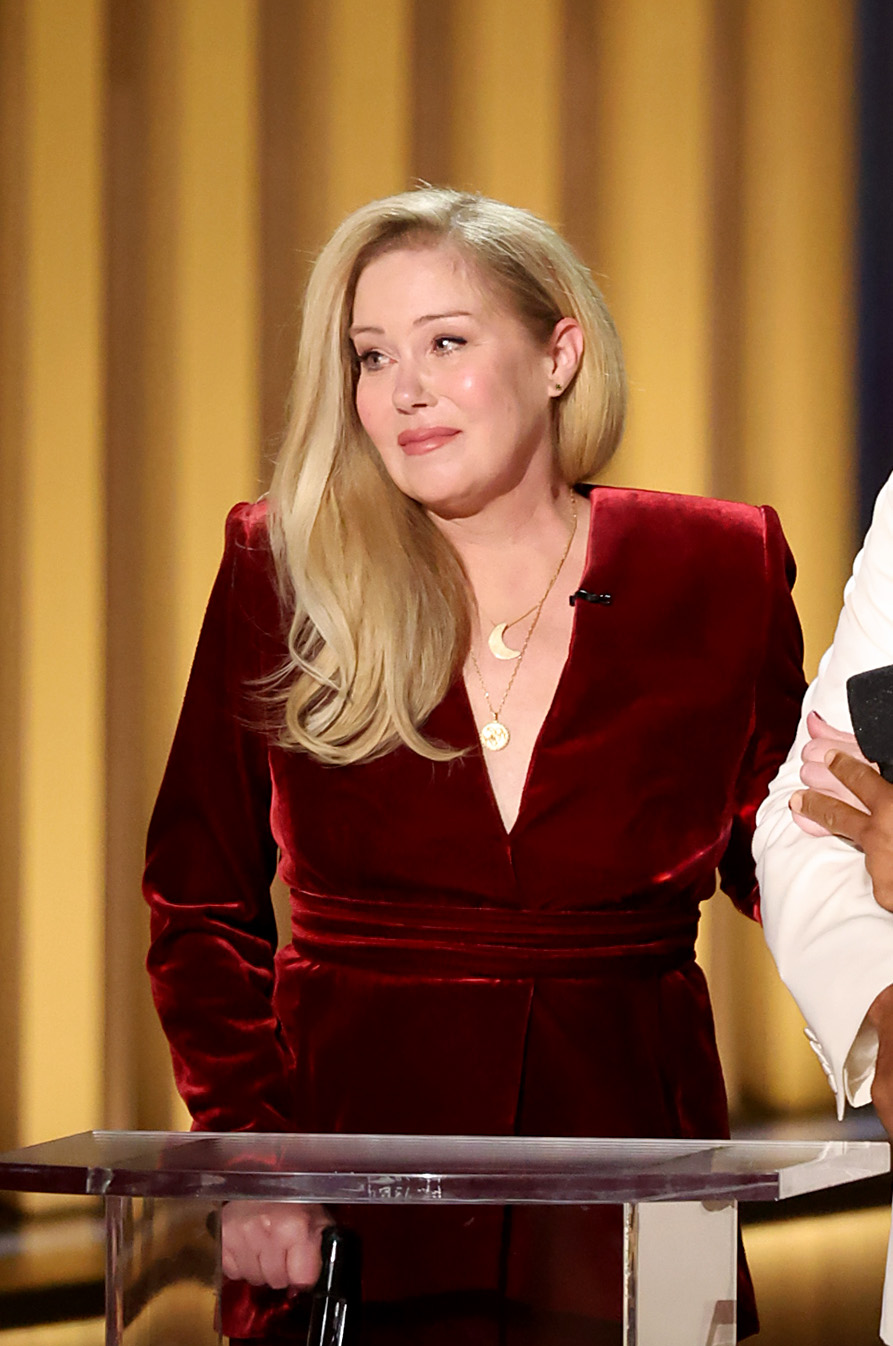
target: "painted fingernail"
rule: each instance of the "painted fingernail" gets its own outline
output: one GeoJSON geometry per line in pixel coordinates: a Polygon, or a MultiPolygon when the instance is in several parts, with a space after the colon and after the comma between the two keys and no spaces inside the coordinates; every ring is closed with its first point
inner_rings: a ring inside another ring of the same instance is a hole
{"type": "Polygon", "coordinates": [[[802,813],[802,805],[804,793],[803,791],[798,791],[792,795],[789,804],[791,811],[798,814],[802,813]]]}

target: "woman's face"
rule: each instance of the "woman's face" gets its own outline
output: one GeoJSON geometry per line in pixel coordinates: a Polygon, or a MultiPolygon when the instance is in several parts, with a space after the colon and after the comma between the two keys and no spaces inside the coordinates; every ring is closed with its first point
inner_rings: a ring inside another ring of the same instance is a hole
{"type": "Polygon", "coordinates": [[[443,517],[467,517],[537,475],[547,487],[554,478],[551,402],[562,379],[555,334],[543,345],[455,250],[446,245],[390,250],[370,262],[360,275],[356,290],[350,333],[360,365],[355,404],[361,421],[393,481],[406,494],[443,517]]]}

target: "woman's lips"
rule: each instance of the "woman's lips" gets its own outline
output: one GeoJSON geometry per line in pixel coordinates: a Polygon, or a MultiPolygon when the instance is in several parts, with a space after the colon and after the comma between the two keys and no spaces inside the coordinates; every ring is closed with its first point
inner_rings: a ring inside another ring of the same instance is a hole
{"type": "Polygon", "coordinates": [[[435,426],[403,431],[398,437],[398,443],[407,455],[417,455],[430,452],[440,447],[460,432],[456,428],[441,426],[435,426]]]}

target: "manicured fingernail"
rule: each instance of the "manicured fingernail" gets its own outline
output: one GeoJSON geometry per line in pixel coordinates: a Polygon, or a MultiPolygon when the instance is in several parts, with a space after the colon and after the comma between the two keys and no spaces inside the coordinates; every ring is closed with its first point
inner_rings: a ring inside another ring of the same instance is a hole
{"type": "Polygon", "coordinates": [[[789,804],[791,811],[798,814],[802,813],[802,805],[804,793],[803,791],[798,791],[792,795],[789,804]]]}

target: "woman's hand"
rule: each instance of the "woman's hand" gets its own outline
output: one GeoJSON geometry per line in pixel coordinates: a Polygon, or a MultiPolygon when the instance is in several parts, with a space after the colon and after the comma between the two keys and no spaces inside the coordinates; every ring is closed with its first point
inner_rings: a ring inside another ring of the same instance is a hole
{"type": "MultiPolygon", "coordinates": [[[[835,728],[827,723],[814,711],[807,716],[807,726],[810,736],[802,752],[801,780],[810,790],[818,791],[864,812],[864,805],[829,769],[826,763],[829,753],[842,751],[862,763],[869,765],[858,747],[855,735],[835,728]]],[[[811,815],[799,812],[792,800],[792,810],[795,821],[802,830],[813,836],[828,835],[828,829],[812,819],[811,815]]]]}
{"type": "Polygon", "coordinates": [[[323,1229],[334,1221],[322,1205],[245,1200],[236,1200],[224,1205],[221,1216],[222,1268],[227,1278],[244,1280],[254,1285],[268,1285],[275,1288],[307,1289],[315,1284],[321,1271],[320,1239],[323,1229]]]}
{"type": "Polygon", "coordinates": [[[794,815],[808,819],[829,833],[846,838],[862,849],[876,900],[886,910],[893,911],[893,786],[882,778],[877,770],[863,760],[859,761],[844,752],[832,751],[827,756],[824,764],[836,782],[842,785],[855,800],[855,805],[814,789],[794,795],[790,802],[794,815]]]}

